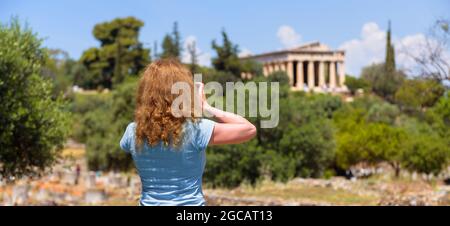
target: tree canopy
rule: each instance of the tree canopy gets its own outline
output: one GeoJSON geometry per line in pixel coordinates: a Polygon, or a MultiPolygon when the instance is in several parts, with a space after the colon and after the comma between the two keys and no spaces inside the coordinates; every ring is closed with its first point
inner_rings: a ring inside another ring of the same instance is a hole
{"type": "Polygon", "coordinates": [[[17,19],[13,19],[10,24],[0,24],[0,102],[2,106],[0,110],[0,122],[1,126],[0,135],[0,173],[4,178],[9,179],[26,175],[37,175],[55,162],[68,134],[69,116],[65,109],[65,105],[61,99],[57,97],[53,100],[52,95],[53,87],[51,81],[42,77],[42,66],[45,62],[48,52],[41,47],[42,41],[27,27],[22,28],[17,19]]]}
{"type": "Polygon", "coordinates": [[[231,73],[237,77],[241,77],[241,63],[238,56],[239,50],[238,45],[232,43],[224,29],[222,32],[222,45],[220,45],[214,40],[212,43],[212,47],[216,52],[217,56],[212,59],[212,64],[216,70],[221,71],[227,72],[231,73]]]}
{"type": "Polygon", "coordinates": [[[162,46],[162,52],[160,56],[162,58],[174,58],[181,59],[182,48],[181,43],[181,37],[178,28],[178,23],[174,21],[173,30],[171,34],[166,34],[163,39],[162,46]]]}
{"type": "Polygon", "coordinates": [[[94,47],[84,51],[80,59],[82,63],[87,69],[88,74],[84,76],[84,81],[81,85],[87,88],[98,88],[96,87],[110,88],[115,84],[121,83],[128,75],[137,75],[150,61],[150,50],[143,47],[143,43],[139,42],[139,32],[144,23],[133,17],[128,17],[124,18],[118,18],[111,21],[102,23],[95,25],[93,32],[94,37],[100,42],[100,48],[94,47]]]}

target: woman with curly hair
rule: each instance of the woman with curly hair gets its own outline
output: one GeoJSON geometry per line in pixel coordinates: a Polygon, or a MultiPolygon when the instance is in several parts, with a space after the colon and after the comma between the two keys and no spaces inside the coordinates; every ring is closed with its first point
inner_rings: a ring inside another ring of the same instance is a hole
{"type": "Polygon", "coordinates": [[[256,134],[256,127],[241,116],[223,111],[210,106],[207,102],[203,90],[203,84],[198,82],[194,85],[192,73],[184,66],[176,60],[168,59],[153,62],[147,67],[140,80],[136,100],[136,105],[134,122],[129,124],[120,142],[120,147],[125,151],[131,154],[142,182],[142,191],[139,205],[205,205],[202,189],[202,176],[204,171],[206,158],[205,153],[207,145],[221,145],[241,143],[252,139],[256,134]],[[172,93],[172,87],[179,82],[187,84],[191,91],[197,89],[198,96],[190,95],[192,101],[187,101],[190,105],[189,109],[183,109],[184,114],[180,117],[174,114],[173,103],[178,96],[172,93]],[[195,117],[195,97],[201,104],[201,111],[213,116],[214,121],[205,118],[195,117]]]}

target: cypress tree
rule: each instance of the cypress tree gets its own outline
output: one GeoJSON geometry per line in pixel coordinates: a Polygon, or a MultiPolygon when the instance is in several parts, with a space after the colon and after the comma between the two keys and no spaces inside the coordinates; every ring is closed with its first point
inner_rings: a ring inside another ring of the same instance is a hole
{"type": "Polygon", "coordinates": [[[388,29],[387,33],[386,52],[385,67],[386,75],[389,77],[393,77],[395,73],[396,69],[395,60],[395,52],[394,47],[391,42],[391,22],[389,21],[388,29]]]}

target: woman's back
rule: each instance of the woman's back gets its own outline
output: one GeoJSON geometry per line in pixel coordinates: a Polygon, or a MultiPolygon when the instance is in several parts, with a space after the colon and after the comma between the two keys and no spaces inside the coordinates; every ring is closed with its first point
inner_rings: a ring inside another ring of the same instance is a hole
{"type": "Polygon", "coordinates": [[[120,142],[121,148],[132,155],[136,167],[141,179],[142,187],[141,205],[204,205],[205,201],[202,193],[202,176],[205,165],[205,150],[208,145],[221,145],[241,143],[253,138],[256,133],[256,127],[243,117],[208,106],[202,83],[197,83],[195,91],[192,72],[177,60],[171,59],[162,59],[151,63],[146,69],[142,75],[138,85],[134,122],[129,124],[120,142]],[[204,113],[208,113],[216,122],[206,119],[201,119],[204,113]]]}
{"type": "Polygon", "coordinates": [[[123,137],[120,142],[121,148],[132,155],[136,168],[141,178],[142,186],[142,193],[140,205],[204,205],[205,203],[202,192],[202,176],[205,165],[205,151],[214,128],[214,122],[206,119],[202,119],[195,123],[188,121],[184,124],[184,134],[182,142],[177,148],[166,146],[161,143],[153,147],[149,146],[145,144],[141,150],[136,150],[135,139],[135,133],[136,125],[134,122],[129,124],[123,137]]]}

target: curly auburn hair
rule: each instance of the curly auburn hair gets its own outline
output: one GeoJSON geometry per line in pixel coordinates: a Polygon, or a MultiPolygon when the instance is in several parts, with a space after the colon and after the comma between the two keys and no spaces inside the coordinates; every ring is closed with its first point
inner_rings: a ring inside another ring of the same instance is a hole
{"type": "MultiPolygon", "coordinates": [[[[136,127],[136,147],[140,150],[145,140],[149,146],[154,146],[162,142],[166,146],[172,146],[177,147],[182,140],[183,130],[183,125],[187,120],[196,121],[194,117],[194,101],[190,101],[191,105],[189,111],[192,117],[175,117],[172,113],[171,105],[178,95],[171,93],[172,85],[178,82],[184,82],[189,85],[191,91],[195,90],[192,73],[176,59],[161,59],[154,62],[147,66],[140,80],[137,92],[136,101],[135,117],[136,127]]],[[[191,98],[193,99],[193,92],[191,92],[191,98]]]]}

